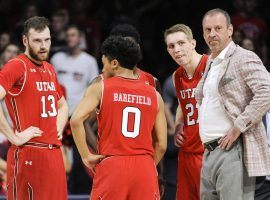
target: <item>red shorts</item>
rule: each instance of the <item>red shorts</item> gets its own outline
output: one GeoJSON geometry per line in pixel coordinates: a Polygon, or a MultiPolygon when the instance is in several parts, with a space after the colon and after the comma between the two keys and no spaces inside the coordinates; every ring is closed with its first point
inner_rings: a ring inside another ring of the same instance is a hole
{"type": "Polygon", "coordinates": [[[63,162],[62,153],[60,148],[54,148],[54,149],[34,147],[25,146],[21,147],[11,146],[8,153],[7,164],[7,178],[8,200],[24,200],[28,199],[49,200],[49,199],[56,200],[67,200],[67,189],[66,176],[63,162]]]}
{"type": "Polygon", "coordinates": [[[200,198],[200,179],[202,163],[203,153],[191,153],[179,151],[178,158],[178,173],[177,194],[177,200],[199,200],[200,198]]]}
{"type": "Polygon", "coordinates": [[[96,173],[94,179],[91,195],[91,200],[113,200],[111,199],[124,200],[128,199],[131,200],[159,200],[160,198],[158,184],[158,176],[156,168],[154,161],[152,157],[148,155],[137,155],[133,156],[113,156],[106,158],[100,163],[96,167],[96,173]]]}

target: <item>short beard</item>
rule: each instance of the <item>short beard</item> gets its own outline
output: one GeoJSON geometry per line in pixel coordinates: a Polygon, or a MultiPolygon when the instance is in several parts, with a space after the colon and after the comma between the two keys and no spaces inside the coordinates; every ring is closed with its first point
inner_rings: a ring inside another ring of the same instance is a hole
{"type": "Polygon", "coordinates": [[[37,61],[41,61],[39,62],[46,61],[48,59],[49,55],[49,53],[47,53],[47,55],[44,59],[39,57],[38,54],[35,53],[29,44],[28,45],[29,53],[30,57],[37,61]]]}

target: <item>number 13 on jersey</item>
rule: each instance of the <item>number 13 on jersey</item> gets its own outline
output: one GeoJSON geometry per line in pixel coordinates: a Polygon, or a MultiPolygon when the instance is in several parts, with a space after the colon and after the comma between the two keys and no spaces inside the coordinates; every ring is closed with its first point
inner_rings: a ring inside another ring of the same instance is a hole
{"type": "Polygon", "coordinates": [[[41,116],[42,118],[51,117],[55,117],[57,115],[56,104],[55,99],[53,95],[49,95],[47,96],[43,96],[41,97],[42,111],[41,116]],[[48,107],[47,109],[48,105],[50,105],[49,109],[48,107]]]}

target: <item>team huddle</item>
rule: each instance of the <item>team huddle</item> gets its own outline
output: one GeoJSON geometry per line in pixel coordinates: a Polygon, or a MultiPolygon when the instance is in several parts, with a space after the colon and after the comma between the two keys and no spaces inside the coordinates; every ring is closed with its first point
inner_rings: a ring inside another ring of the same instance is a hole
{"type": "MultiPolygon", "coordinates": [[[[241,48],[232,41],[233,28],[228,13],[221,9],[212,9],[204,15],[202,21],[204,38],[211,52],[210,55],[196,53],[196,43],[191,30],[187,25],[177,24],[164,31],[164,38],[168,53],[179,66],[172,75],[174,85],[178,101],[178,106],[175,118],[175,132],[174,141],[179,150],[178,157],[177,200],[210,200],[214,199],[235,200],[245,200],[254,199],[256,176],[265,176],[270,174],[270,152],[267,146],[265,131],[261,121],[262,117],[270,108],[270,76],[256,54],[241,48]]],[[[93,183],[90,200],[150,200],[161,199],[159,188],[157,167],[166,152],[167,144],[167,126],[163,102],[157,79],[150,74],[138,68],[138,64],[143,56],[138,41],[127,33],[109,36],[102,44],[101,49],[103,69],[101,74],[89,85],[71,117],[70,121],[73,137],[83,162],[94,174],[93,183]],[[98,124],[98,145],[96,153],[90,152],[87,144],[84,121],[95,111],[98,124]]],[[[4,98],[13,124],[13,129],[8,123],[0,106],[0,130],[12,144],[8,152],[7,167],[7,199],[12,200],[36,199],[41,200],[64,200],[68,198],[65,170],[61,150],[62,132],[68,120],[69,110],[53,66],[47,62],[51,44],[51,40],[48,20],[43,17],[33,17],[24,22],[23,41],[25,52],[7,62],[0,72],[0,100],[4,98]]]]}

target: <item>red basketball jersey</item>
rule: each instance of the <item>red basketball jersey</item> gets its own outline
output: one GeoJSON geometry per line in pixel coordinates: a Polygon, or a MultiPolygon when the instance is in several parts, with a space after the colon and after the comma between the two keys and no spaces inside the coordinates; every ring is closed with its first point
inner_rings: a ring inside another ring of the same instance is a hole
{"type": "Polygon", "coordinates": [[[128,79],[120,77],[114,77],[103,81],[103,94],[98,115],[98,138],[99,136],[98,149],[99,153],[103,155],[132,155],[147,154],[154,155],[154,151],[152,143],[152,133],[158,109],[158,106],[156,90],[151,86],[147,85],[138,79],[128,79]]]}
{"type": "Polygon", "coordinates": [[[149,73],[146,72],[138,68],[136,68],[136,71],[139,77],[139,81],[140,80],[146,84],[150,85],[156,88],[156,86],[155,77],[149,73]]]}
{"type": "MultiPolygon", "coordinates": [[[[138,79],[144,83],[148,85],[150,85],[156,88],[156,86],[155,77],[149,73],[146,72],[138,68],[135,69],[137,74],[138,74],[138,79]]],[[[103,81],[104,80],[106,79],[103,74],[103,73],[99,75],[103,81]]]]}
{"type": "Polygon", "coordinates": [[[0,73],[0,83],[7,93],[5,99],[9,113],[13,122],[14,129],[20,132],[31,126],[39,127],[43,132],[42,136],[31,139],[31,142],[37,142],[60,145],[61,143],[57,138],[57,131],[56,122],[58,110],[58,101],[62,96],[62,91],[58,83],[53,67],[47,62],[43,62],[41,66],[38,66],[28,59],[26,55],[21,54],[8,62],[0,73]]]}
{"type": "Polygon", "coordinates": [[[174,76],[175,87],[178,100],[182,109],[184,120],[184,129],[185,143],[180,149],[186,152],[199,153],[203,152],[203,148],[202,143],[200,139],[199,133],[198,114],[198,105],[195,98],[195,90],[204,72],[206,64],[208,57],[207,55],[203,55],[199,64],[196,69],[194,74],[192,78],[190,79],[187,77],[185,69],[181,66],[175,71],[174,76]]]}

